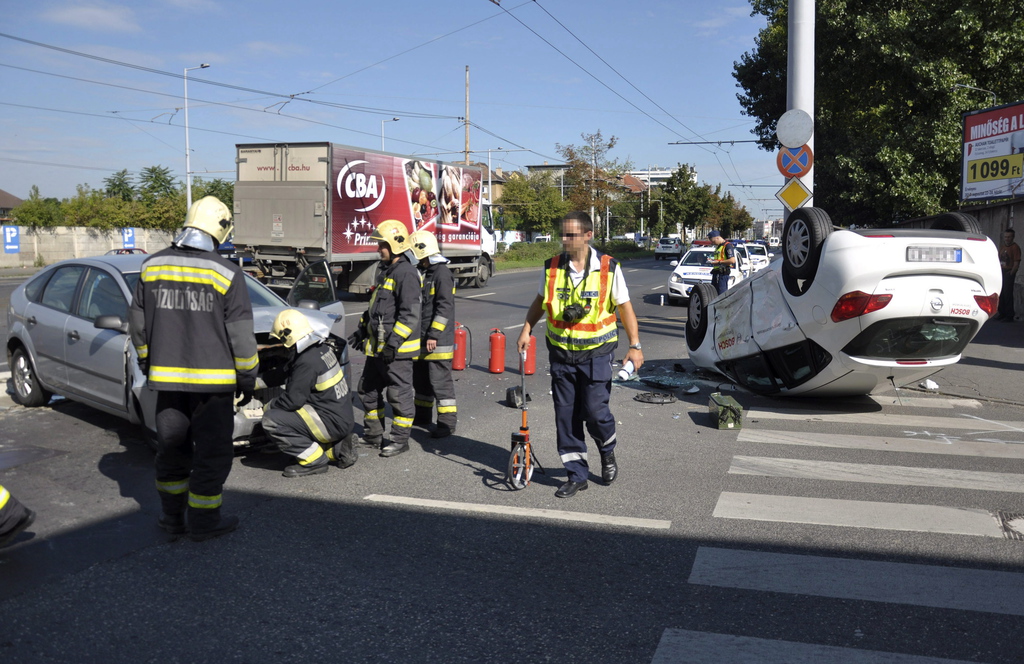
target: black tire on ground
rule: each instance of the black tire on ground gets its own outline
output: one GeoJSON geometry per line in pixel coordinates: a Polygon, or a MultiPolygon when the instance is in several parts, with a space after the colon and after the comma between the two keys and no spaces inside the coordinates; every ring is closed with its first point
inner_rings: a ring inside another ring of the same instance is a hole
{"type": "Polygon", "coordinates": [[[19,347],[13,353],[11,359],[11,371],[17,402],[26,407],[37,407],[45,405],[50,401],[51,393],[43,389],[36,376],[34,367],[27,351],[19,347]]]}
{"type": "Polygon", "coordinates": [[[697,350],[703,342],[707,333],[710,302],[718,296],[716,289],[710,284],[702,283],[697,285],[691,290],[685,332],[687,346],[690,351],[697,350]]]}
{"type": "Polygon", "coordinates": [[[471,280],[471,286],[478,288],[483,288],[488,282],[491,272],[491,264],[489,259],[481,257],[480,264],[479,263],[477,276],[471,280]]]}
{"type": "Polygon", "coordinates": [[[936,230],[945,230],[960,231],[977,234],[982,234],[979,222],[973,216],[960,212],[952,212],[942,214],[935,218],[931,224],[931,229],[936,230]]]}
{"type": "Polygon", "coordinates": [[[822,246],[826,237],[833,231],[832,223],[827,213],[819,208],[798,208],[789,215],[784,228],[782,241],[783,257],[783,273],[795,279],[813,280],[817,270],[822,246]]]}

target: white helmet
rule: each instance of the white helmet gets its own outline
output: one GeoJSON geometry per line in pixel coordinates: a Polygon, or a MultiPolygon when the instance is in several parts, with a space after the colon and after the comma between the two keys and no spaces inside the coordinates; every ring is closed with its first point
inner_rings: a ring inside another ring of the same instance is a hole
{"type": "Polygon", "coordinates": [[[214,196],[206,196],[192,204],[187,213],[184,225],[185,228],[195,228],[212,236],[219,244],[225,241],[233,229],[232,216],[230,209],[222,202],[214,196]]]}
{"type": "Polygon", "coordinates": [[[286,309],[277,315],[272,327],[270,335],[280,340],[285,347],[289,348],[314,332],[306,316],[296,309],[286,309]]]}
{"type": "Polygon", "coordinates": [[[388,243],[392,254],[397,256],[410,249],[409,234],[405,224],[397,220],[385,220],[378,224],[370,238],[379,242],[383,241],[388,243]]]}
{"type": "Polygon", "coordinates": [[[440,250],[435,235],[429,231],[423,230],[416,230],[410,237],[411,248],[417,260],[421,260],[424,258],[440,253],[440,250]]]}

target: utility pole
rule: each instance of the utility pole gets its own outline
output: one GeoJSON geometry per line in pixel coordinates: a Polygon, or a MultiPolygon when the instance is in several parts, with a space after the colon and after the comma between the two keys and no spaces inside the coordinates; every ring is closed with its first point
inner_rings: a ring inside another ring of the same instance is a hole
{"type": "Polygon", "coordinates": [[[469,95],[470,83],[469,67],[468,64],[465,68],[465,142],[464,153],[465,164],[470,165],[470,99],[469,95]]]}

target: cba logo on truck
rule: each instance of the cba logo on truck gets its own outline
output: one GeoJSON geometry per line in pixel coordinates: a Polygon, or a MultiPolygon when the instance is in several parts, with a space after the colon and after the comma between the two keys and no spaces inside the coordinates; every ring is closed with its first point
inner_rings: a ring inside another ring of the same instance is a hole
{"type": "Polygon", "coordinates": [[[336,183],[337,193],[341,199],[356,199],[365,204],[363,208],[356,208],[355,212],[367,212],[373,210],[382,203],[385,197],[386,182],[383,176],[370,173],[355,172],[351,169],[357,166],[369,163],[364,160],[355,160],[346,164],[339,172],[336,183]]]}

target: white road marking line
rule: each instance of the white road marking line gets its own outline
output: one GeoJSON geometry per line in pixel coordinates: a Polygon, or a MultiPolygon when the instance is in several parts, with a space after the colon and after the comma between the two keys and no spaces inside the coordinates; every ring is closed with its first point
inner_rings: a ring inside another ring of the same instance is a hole
{"type": "Polygon", "coordinates": [[[880,405],[910,406],[917,407],[954,409],[952,408],[976,409],[981,407],[981,402],[975,399],[934,397],[920,397],[906,396],[901,393],[898,397],[896,394],[868,395],[869,399],[880,405]]]}
{"type": "Polygon", "coordinates": [[[494,293],[496,292],[490,292],[486,293],[481,293],[470,295],[460,296],[466,299],[470,299],[487,296],[496,294],[494,293]]]}
{"type": "Polygon", "coordinates": [[[373,494],[365,497],[366,500],[402,505],[459,511],[533,518],[583,522],[596,524],[655,529],[670,529],[671,521],[624,517],[542,509],[455,502],[373,494]]]}
{"type": "Polygon", "coordinates": [[[794,459],[734,456],[728,472],[732,474],[868,483],[919,486],[1024,493],[1024,475],[1019,474],[939,468],[922,468],[794,459]]]}
{"type": "Polygon", "coordinates": [[[1003,531],[990,513],[982,509],[913,504],[891,503],[744,493],[722,492],[712,515],[718,518],[873,529],[878,530],[921,532],[1003,538],[1003,531]]]}
{"type": "Polygon", "coordinates": [[[947,609],[975,611],[1020,616],[1024,615],[1024,575],[1017,573],[901,563],[723,549],[699,547],[688,581],[693,584],[846,599],[893,603],[947,609]]]}
{"type": "Polygon", "coordinates": [[[5,381],[11,378],[12,374],[8,371],[6,372],[0,372],[0,380],[5,381]]]}
{"type": "Polygon", "coordinates": [[[738,437],[738,442],[770,444],[778,444],[881,451],[918,453],[1017,459],[1024,459],[1024,439],[1014,444],[957,440],[951,440],[947,437],[939,439],[915,437],[909,438],[894,436],[880,437],[760,430],[742,429],[738,437]]]}
{"type": "Polygon", "coordinates": [[[650,290],[656,291],[667,287],[664,285],[660,285],[658,286],[654,287],[650,290]]]}
{"type": "Polygon", "coordinates": [[[974,433],[1017,431],[1024,430],[1024,421],[992,422],[992,428],[985,428],[980,424],[987,421],[965,416],[959,418],[949,417],[935,417],[888,413],[829,413],[818,410],[767,410],[749,409],[744,417],[749,421],[761,419],[766,420],[777,420],[800,421],[882,425],[899,426],[905,429],[912,427],[921,427],[939,430],[943,428],[954,429],[984,429],[974,433]]]}
{"type": "Polygon", "coordinates": [[[742,662],[746,664],[819,664],[823,662],[840,662],[844,664],[968,664],[966,661],[814,644],[668,628],[664,632],[650,664],[719,664],[723,662],[742,662]]]}

